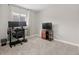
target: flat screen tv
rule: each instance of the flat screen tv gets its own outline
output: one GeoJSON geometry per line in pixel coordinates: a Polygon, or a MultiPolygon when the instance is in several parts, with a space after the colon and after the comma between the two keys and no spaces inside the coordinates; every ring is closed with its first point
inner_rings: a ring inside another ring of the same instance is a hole
{"type": "Polygon", "coordinates": [[[21,21],[20,23],[19,21],[19,26],[26,26],[26,22],[25,21],[21,21]]]}
{"type": "Polygon", "coordinates": [[[26,26],[26,22],[24,21],[18,22],[20,21],[9,21],[8,23],[8,27],[17,27],[22,26],[26,26]]]}
{"type": "Polygon", "coordinates": [[[43,23],[42,25],[42,29],[47,29],[52,30],[52,23],[43,23]]]}

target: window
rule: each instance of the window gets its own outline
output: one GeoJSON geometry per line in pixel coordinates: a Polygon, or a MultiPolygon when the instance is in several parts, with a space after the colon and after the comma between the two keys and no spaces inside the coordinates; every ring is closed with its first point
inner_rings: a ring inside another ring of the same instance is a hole
{"type": "Polygon", "coordinates": [[[12,12],[12,17],[13,21],[20,21],[19,14],[14,12],[12,12]]]}
{"type": "Polygon", "coordinates": [[[26,21],[26,22],[28,26],[28,23],[27,18],[25,14],[23,14],[12,12],[12,19],[15,21],[26,21]]]}

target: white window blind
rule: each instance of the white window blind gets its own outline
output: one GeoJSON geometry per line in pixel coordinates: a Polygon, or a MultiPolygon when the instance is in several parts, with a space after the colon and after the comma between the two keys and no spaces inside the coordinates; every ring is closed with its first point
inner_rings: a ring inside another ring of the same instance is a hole
{"type": "Polygon", "coordinates": [[[30,11],[26,9],[15,5],[9,5],[11,13],[12,20],[15,21],[26,21],[27,25],[29,24],[29,15],[28,17],[29,12],[27,11],[30,11]]]}

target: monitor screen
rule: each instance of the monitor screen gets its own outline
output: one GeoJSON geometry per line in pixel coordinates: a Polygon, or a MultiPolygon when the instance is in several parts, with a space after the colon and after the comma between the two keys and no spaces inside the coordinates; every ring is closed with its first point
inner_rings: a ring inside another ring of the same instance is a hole
{"type": "Polygon", "coordinates": [[[17,27],[22,26],[26,26],[26,22],[24,21],[19,22],[17,21],[9,21],[8,23],[8,27],[17,27]]]}
{"type": "Polygon", "coordinates": [[[42,29],[50,29],[51,31],[52,27],[52,23],[43,23],[42,25],[42,29]]]}
{"type": "Polygon", "coordinates": [[[19,21],[19,26],[26,26],[26,22],[24,21],[20,22],[19,21]]]}

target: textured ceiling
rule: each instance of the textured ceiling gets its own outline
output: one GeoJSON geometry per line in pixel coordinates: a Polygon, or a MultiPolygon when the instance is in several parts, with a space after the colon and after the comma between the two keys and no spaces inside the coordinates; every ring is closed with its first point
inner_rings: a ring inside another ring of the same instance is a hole
{"type": "Polygon", "coordinates": [[[25,8],[34,10],[39,11],[40,11],[51,6],[50,4],[17,4],[17,5],[25,8]]]}

